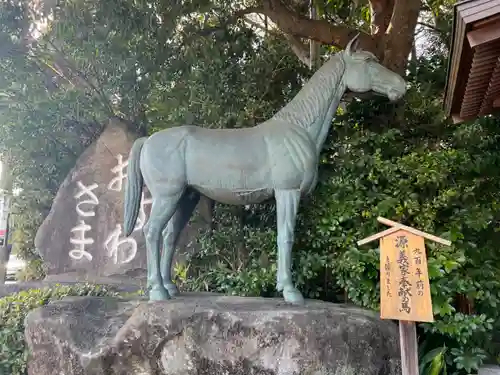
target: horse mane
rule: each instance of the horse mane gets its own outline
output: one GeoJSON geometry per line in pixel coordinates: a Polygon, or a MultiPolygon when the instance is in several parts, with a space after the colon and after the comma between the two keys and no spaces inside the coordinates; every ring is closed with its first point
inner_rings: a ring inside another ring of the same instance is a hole
{"type": "Polygon", "coordinates": [[[274,119],[283,120],[306,128],[310,125],[315,122],[326,102],[331,102],[332,98],[332,93],[336,91],[342,79],[345,68],[345,63],[343,59],[342,51],[330,57],[328,61],[319,69],[313,75],[292,100],[272,117],[274,119]]]}

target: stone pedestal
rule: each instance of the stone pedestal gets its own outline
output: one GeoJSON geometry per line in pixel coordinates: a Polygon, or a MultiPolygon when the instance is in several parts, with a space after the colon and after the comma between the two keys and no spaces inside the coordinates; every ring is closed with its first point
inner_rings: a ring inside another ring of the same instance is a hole
{"type": "Polygon", "coordinates": [[[28,315],[25,335],[30,350],[29,375],[50,375],[54,374],[77,375],[269,375],[401,375],[398,333],[396,325],[389,321],[381,321],[376,314],[356,308],[309,300],[303,308],[286,305],[279,299],[229,297],[211,294],[190,294],[165,302],[148,303],[142,300],[124,300],[90,297],[67,299],[39,308],[28,315]]]}
{"type": "Polygon", "coordinates": [[[490,365],[486,366],[484,366],[479,369],[478,374],[479,375],[500,375],[500,366],[490,365]]]}

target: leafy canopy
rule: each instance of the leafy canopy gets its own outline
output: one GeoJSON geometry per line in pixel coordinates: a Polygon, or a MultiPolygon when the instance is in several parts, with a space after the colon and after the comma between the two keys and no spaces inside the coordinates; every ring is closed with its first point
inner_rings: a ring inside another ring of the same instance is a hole
{"type": "MultiPolygon", "coordinates": [[[[252,126],[267,118],[298,91],[310,72],[296,58],[281,34],[238,21],[227,23],[242,2],[212,1],[157,2],[110,0],[105,2],[73,0],[55,7],[55,19],[37,43],[26,43],[27,30],[39,13],[30,14],[21,2],[2,2],[0,85],[0,152],[11,168],[21,194],[15,202],[18,253],[33,255],[33,235],[47,211],[58,186],[83,149],[97,137],[106,118],[115,113],[129,119],[139,134],[185,123],[217,128],[252,126]]],[[[449,124],[441,110],[452,9],[448,1],[427,1],[423,7],[421,21],[434,27],[417,27],[412,43],[425,34],[428,42],[408,65],[409,91],[403,103],[395,106],[383,100],[351,101],[344,112],[340,111],[321,157],[321,180],[314,195],[302,203],[294,252],[294,279],[307,296],[334,301],[348,299],[361,306],[378,310],[379,268],[377,249],[358,248],[355,241],[378,230],[375,219],[379,214],[453,240],[451,248],[428,245],[429,270],[436,323],[419,325],[422,372],[449,370],[449,374],[463,375],[475,371],[483,361],[496,362],[499,352],[494,333],[499,328],[498,241],[499,200],[498,156],[499,120],[490,117],[458,126],[449,124]]],[[[186,288],[211,290],[248,295],[275,295],[275,213],[272,205],[238,209],[221,206],[216,215],[217,230],[214,236],[200,235],[201,252],[189,260],[189,272],[177,265],[178,276],[186,288]]],[[[320,17],[330,23],[369,32],[374,22],[367,2],[318,1],[320,17]]],[[[298,1],[294,11],[305,13],[298,1]]]]}

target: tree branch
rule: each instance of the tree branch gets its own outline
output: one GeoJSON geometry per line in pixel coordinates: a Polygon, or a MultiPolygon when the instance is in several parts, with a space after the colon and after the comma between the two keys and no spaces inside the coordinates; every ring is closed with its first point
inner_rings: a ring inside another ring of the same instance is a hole
{"type": "Polygon", "coordinates": [[[369,1],[371,12],[371,31],[372,35],[383,35],[386,31],[390,23],[394,8],[394,0],[371,0],[369,1]]]}
{"type": "Polygon", "coordinates": [[[284,33],[284,35],[290,46],[292,50],[301,62],[308,66],[310,65],[310,55],[308,47],[303,43],[296,37],[292,35],[284,33]]]}
{"type": "Polygon", "coordinates": [[[305,64],[309,66],[310,58],[308,46],[301,42],[298,38],[288,34],[271,30],[260,24],[247,18],[244,18],[244,22],[245,22],[265,31],[271,33],[275,35],[284,36],[288,42],[292,50],[300,61],[305,64]]]}
{"type": "Polygon", "coordinates": [[[442,30],[435,26],[424,22],[418,22],[418,25],[420,25],[430,29],[439,33],[444,33],[444,30],[442,30]]]}
{"type": "MultiPolygon", "coordinates": [[[[333,45],[337,47],[344,48],[348,43],[359,31],[343,25],[335,25],[325,20],[313,20],[289,10],[280,0],[262,0],[262,8],[254,8],[253,11],[261,13],[267,16],[277,25],[279,29],[288,34],[298,37],[308,38],[326,44],[333,45]]],[[[372,51],[376,48],[376,44],[371,36],[361,32],[360,39],[360,44],[361,48],[372,51]]]]}
{"type": "Polygon", "coordinates": [[[249,7],[239,10],[233,14],[230,18],[228,23],[231,23],[244,16],[249,14],[256,13],[263,13],[263,7],[259,7],[255,6],[253,7],[249,7]]]}
{"type": "Polygon", "coordinates": [[[101,102],[110,115],[114,115],[113,106],[103,91],[88,77],[73,64],[65,55],[61,48],[59,48],[56,44],[49,40],[48,44],[54,49],[55,53],[54,65],[58,68],[65,78],[72,82],[77,86],[90,89],[92,91],[100,98],[101,102]]]}
{"type": "MultiPolygon", "coordinates": [[[[246,15],[254,13],[261,14],[268,17],[283,33],[299,38],[305,38],[341,48],[345,48],[349,42],[359,31],[344,25],[336,25],[331,23],[326,20],[313,20],[293,11],[289,9],[279,0],[260,0],[260,6],[249,7],[235,12],[226,22],[226,24],[234,23],[246,15]]],[[[372,36],[365,33],[361,32],[360,37],[360,47],[366,50],[374,52],[377,48],[377,44],[372,36]]],[[[199,33],[203,35],[219,30],[226,25],[221,25],[213,28],[206,28],[199,33]]]]}

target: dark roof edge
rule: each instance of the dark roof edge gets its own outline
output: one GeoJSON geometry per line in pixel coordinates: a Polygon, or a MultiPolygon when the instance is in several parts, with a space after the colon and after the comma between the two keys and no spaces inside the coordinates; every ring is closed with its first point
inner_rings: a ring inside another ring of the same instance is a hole
{"type": "MultiPolygon", "coordinates": [[[[453,22],[451,36],[451,45],[449,51],[449,56],[447,70],[447,75],[446,82],[444,90],[443,104],[443,108],[447,117],[450,116],[452,104],[451,101],[448,109],[446,104],[448,95],[448,90],[450,75],[450,69],[452,64],[453,54],[455,47],[455,36],[457,19],[458,5],[469,2],[474,0],[464,0],[454,4],[454,9],[453,22]]],[[[452,95],[452,93],[449,94],[452,95]]]]}

